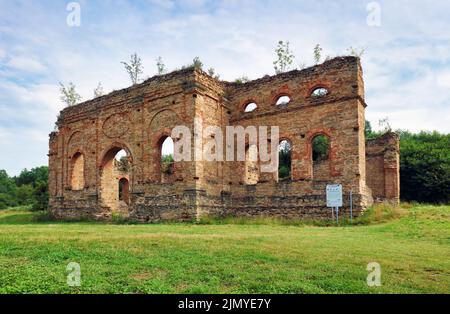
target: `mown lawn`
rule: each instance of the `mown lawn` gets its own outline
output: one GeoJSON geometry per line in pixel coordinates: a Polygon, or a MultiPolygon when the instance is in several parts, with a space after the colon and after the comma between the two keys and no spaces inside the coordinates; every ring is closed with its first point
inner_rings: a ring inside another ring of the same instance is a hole
{"type": "Polygon", "coordinates": [[[93,223],[36,222],[34,218],[37,214],[22,210],[0,211],[0,293],[450,293],[450,206],[416,206],[406,208],[403,217],[376,224],[353,226],[320,227],[308,225],[292,226],[274,223],[266,224],[182,224],[120,225],[93,223]],[[66,282],[66,265],[75,261],[81,265],[81,287],[69,287],[66,282]],[[368,262],[378,262],[381,266],[381,287],[368,287],[366,283],[368,262]]]}

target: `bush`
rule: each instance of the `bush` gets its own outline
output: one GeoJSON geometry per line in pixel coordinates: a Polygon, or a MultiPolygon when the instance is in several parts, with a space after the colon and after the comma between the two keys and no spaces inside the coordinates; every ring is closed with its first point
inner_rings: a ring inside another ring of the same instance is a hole
{"type": "Polygon", "coordinates": [[[48,208],[49,195],[48,192],[48,186],[47,182],[41,182],[43,181],[36,183],[36,187],[34,191],[34,201],[33,205],[32,210],[36,211],[43,210],[47,210],[48,208]]]}
{"type": "Polygon", "coordinates": [[[23,185],[16,188],[16,199],[19,205],[28,205],[33,203],[34,199],[34,189],[32,185],[30,184],[25,184],[27,185],[23,185]]]}

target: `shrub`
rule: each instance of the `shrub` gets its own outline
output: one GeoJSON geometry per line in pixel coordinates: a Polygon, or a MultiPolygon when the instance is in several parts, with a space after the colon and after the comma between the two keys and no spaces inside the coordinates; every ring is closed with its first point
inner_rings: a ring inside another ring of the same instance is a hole
{"type": "Polygon", "coordinates": [[[41,181],[36,184],[36,186],[34,192],[34,200],[35,198],[32,208],[32,210],[36,211],[43,210],[47,210],[48,206],[49,197],[48,190],[48,186],[47,182],[43,182],[41,181]]]}

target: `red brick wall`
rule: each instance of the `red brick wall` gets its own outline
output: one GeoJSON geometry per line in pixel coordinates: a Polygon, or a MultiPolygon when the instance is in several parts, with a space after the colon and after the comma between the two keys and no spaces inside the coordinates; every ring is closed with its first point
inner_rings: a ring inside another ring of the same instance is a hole
{"type": "MultiPolygon", "coordinates": [[[[58,121],[59,131],[51,134],[49,158],[50,172],[50,207],[57,217],[86,215],[100,219],[109,218],[115,210],[123,210],[124,204],[110,202],[117,194],[119,176],[108,170],[108,153],[112,150],[127,149],[132,167],[128,176],[130,191],[130,203],[126,209],[131,217],[143,221],[153,221],[163,219],[192,220],[204,215],[275,215],[289,217],[328,217],[329,211],[325,206],[325,187],[327,183],[343,183],[346,203],[344,210],[348,209],[348,192],[353,191],[355,213],[366,208],[371,202],[370,190],[366,189],[366,156],[364,132],[364,87],[359,59],[353,57],[337,58],[301,71],[294,71],[241,84],[220,82],[199,70],[187,69],[152,78],[143,83],[63,110],[58,121]],[[251,178],[251,185],[246,184],[246,161],[184,161],[174,163],[174,173],[168,178],[162,176],[160,158],[161,140],[170,135],[173,127],[182,124],[194,130],[194,118],[201,119],[204,128],[217,125],[225,133],[226,125],[259,126],[279,126],[282,139],[288,139],[292,144],[292,182],[277,182],[277,173],[247,173],[251,178]],[[329,159],[314,168],[312,160],[312,139],[320,133],[330,138],[329,159]],[[84,155],[84,190],[74,190],[71,186],[71,159],[77,151],[84,155]],[[319,86],[329,89],[329,94],[319,98],[311,97],[311,92],[319,86]],[[289,95],[291,102],[284,106],[276,106],[275,102],[280,95],[289,95]],[[250,101],[256,102],[259,106],[254,112],[244,113],[244,105],[250,101]]],[[[385,194],[395,197],[398,180],[393,154],[386,154],[385,194]]],[[[379,169],[368,162],[370,169],[379,169]]]]}
{"type": "Polygon", "coordinates": [[[398,136],[394,133],[388,133],[379,138],[368,140],[366,146],[366,166],[367,178],[366,178],[368,187],[371,188],[373,197],[377,201],[388,201],[394,203],[398,203],[400,198],[399,171],[399,141],[398,136]]]}

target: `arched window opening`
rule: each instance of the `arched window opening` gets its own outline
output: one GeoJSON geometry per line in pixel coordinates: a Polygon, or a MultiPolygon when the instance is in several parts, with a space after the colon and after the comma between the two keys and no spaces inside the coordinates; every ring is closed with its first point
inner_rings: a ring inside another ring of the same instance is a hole
{"type": "Polygon", "coordinates": [[[72,169],[71,182],[71,186],[72,190],[83,190],[85,185],[84,174],[84,156],[83,154],[78,152],[72,158],[72,169]]]}
{"type": "Polygon", "coordinates": [[[311,94],[312,97],[322,97],[328,94],[329,93],[328,89],[327,89],[323,87],[319,87],[315,89],[314,89],[311,94]]]}
{"type": "Polygon", "coordinates": [[[160,151],[160,155],[161,161],[160,159],[161,169],[161,182],[166,183],[173,182],[174,164],[174,143],[172,137],[166,137],[161,144],[160,151]]]}
{"type": "Polygon", "coordinates": [[[291,163],[292,147],[291,143],[287,140],[282,140],[279,145],[278,149],[279,153],[278,179],[280,181],[290,180],[291,178],[291,163]]]}
{"type": "Polygon", "coordinates": [[[119,186],[118,191],[119,189],[119,196],[118,194],[119,200],[125,202],[128,206],[129,202],[129,181],[125,178],[121,178],[119,181],[119,186]]]}
{"type": "Polygon", "coordinates": [[[258,154],[258,150],[257,145],[253,144],[248,147],[246,151],[245,162],[245,176],[244,180],[245,184],[250,185],[254,185],[258,183],[259,177],[258,154]]]}
{"type": "Polygon", "coordinates": [[[329,139],[327,136],[323,135],[316,135],[312,141],[312,156],[313,162],[319,162],[324,161],[329,159],[329,148],[330,144],[329,139]]]}
{"type": "Polygon", "coordinates": [[[245,112],[250,112],[254,111],[257,107],[257,104],[254,102],[250,102],[252,103],[249,103],[245,106],[244,111],[245,112]]]}
{"type": "Polygon", "coordinates": [[[118,152],[117,153],[114,158],[114,163],[116,170],[120,172],[127,173],[130,171],[130,164],[129,159],[125,150],[123,149],[118,152]]]}
{"type": "Polygon", "coordinates": [[[284,106],[290,103],[291,101],[290,97],[285,95],[286,96],[280,96],[277,100],[276,105],[279,106],[284,106]]]}

